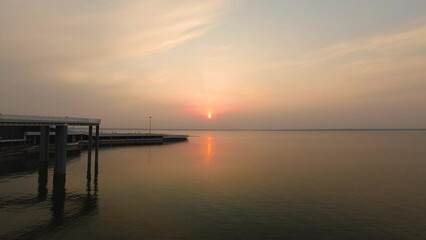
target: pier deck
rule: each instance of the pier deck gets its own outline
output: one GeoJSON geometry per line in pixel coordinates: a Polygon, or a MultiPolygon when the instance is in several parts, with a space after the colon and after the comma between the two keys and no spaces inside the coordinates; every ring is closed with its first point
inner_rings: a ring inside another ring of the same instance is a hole
{"type": "Polygon", "coordinates": [[[85,118],[67,117],[69,116],[63,117],[39,116],[15,115],[8,115],[0,113],[0,126],[41,126],[58,125],[81,126],[99,126],[102,120],[98,119],[85,118]]]}

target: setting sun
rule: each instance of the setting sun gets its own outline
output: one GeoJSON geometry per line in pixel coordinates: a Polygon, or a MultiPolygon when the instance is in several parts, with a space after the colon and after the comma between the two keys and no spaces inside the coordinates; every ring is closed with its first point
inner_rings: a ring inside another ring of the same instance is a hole
{"type": "Polygon", "coordinates": [[[211,119],[212,118],[212,114],[210,113],[208,113],[207,116],[208,119],[211,119]]]}

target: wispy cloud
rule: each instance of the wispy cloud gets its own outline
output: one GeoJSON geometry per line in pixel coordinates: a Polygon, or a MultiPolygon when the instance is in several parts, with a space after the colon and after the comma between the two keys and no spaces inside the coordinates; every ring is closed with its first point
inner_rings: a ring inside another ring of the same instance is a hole
{"type": "Polygon", "coordinates": [[[415,28],[390,34],[374,36],[369,38],[355,40],[338,44],[316,51],[295,59],[289,59],[263,65],[262,72],[280,72],[280,80],[295,88],[317,89],[316,94],[320,92],[332,96],[341,95],[347,97],[362,95],[368,92],[377,91],[383,93],[386,88],[393,93],[395,88],[412,89],[414,92],[416,88],[406,86],[426,86],[426,72],[422,69],[426,69],[426,26],[415,28]],[[352,90],[348,92],[345,88],[352,90]]]}
{"type": "MultiPolygon", "coordinates": [[[[403,60],[407,60],[419,57],[424,59],[425,55],[423,50],[426,46],[426,25],[421,27],[386,35],[380,35],[368,38],[355,40],[334,45],[305,55],[297,59],[291,59],[270,65],[271,68],[285,68],[290,70],[306,68],[332,64],[335,67],[348,66],[352,64],[356,65],[362,63],[369,66],[394,60],[398,61],[403,60]]],[[[396,64],[391,67],[397,67],[401,64],[396,64]]]]}
{"type": "Polygon", "coordinates": [[[200,2],[191,0],[183,1],[117,1],[110,5],[104,5],[95,6],[88,4],[87,10],[85,4],[44,1],[31,2],[23,4],[17,1],[6,1],[0,11],[2,26],[0,30],[0,43],[3,56],[7,55],[22,63],[32,65],[34,69],[51,74],[58,72],[55,78],[60,79],[63,74],[66,81],[80,81],[84,80],[96,81],[96,75],[102,73],[103,68],[107,68],[127,58],[139,58],[171,49],[181,44],[204,34],[215,24],[215,19],[222,9],[224,2],[220,0],[212,0],[200,2]]]}
{"type": "MultiPolygon", "coordinates": [[[[274,119],[274,126],[279,126],[292,117],[296,127],[301,117],[310,123],[322,119],[325,123],[341,113],[348,119],[359,115],[368,116],[377,112],[383,106],[388,106],[388,116],[397,116],[400,109],[408,109],[413,116],[426,118],[426,113],[418,114],[425,101],[426,77],[426,24],[420,24],[413,28],[346,41],[293,58],[286,58],[286,51],[294,47],[303,48],[303,41],[297,46],[281,40],[286,33],[278,30],[285,19],[278,15],[266,20],[262,16],[244,15],[244,8],[239,8],[233,16],[231,0],[175,0],[64,1],[49,0],[33,1],[3,0],[0,9],[0,103],[13,102],[1,105],[0,112],[39,114],[74,114],[100,117],[110,121],[119,121],[116,112],[122,116],[130,115],[133,122],[138,123],[141,118],[154,112],[168,120],[171,113],[177,116],[187,124],[191,116],[185,110],[199,114],[211,108],[217,113],[238,119],[237,115],[258,116],[274,119]],[[258,23],[256,32],[252,26],[242,26],[244,19],[250,19],[258,23]],[[268,35],[260,36],[258,27],[264,27],[270,30],[268,35]]],[[[331,41],[338,41],[339,37],[325,36],[331,41]]],[[[295,22],[295,26],[303,28],[303,24],[295,22]]],[[[374,119],[385,119],[379,116],[374,119]]]]}
{"type": "Polygon", "coordinates": [[[426,119],[426,113],[424,109],[426,82],[426,24],[412,28],[340,43],[293,58],[284,58],[280,56],[274,61],[258,61],[254,59],[244,76],[246,81],[244,85],[256,90],[263,95],[257,98],[256,111],[268,114],[277,111],[281,117],[273,117],[279,122],[299,127],[297,119],[309,119],[321,126],[384,126],[393,127],[414,126],[416,121],[408,116],[417,116],[417,119],[426,119]]]}
{"type": "MultiPolygon", "coordinates": [[[[1,2],[0,15],[0,68],[1,76],[0,101],[5,102],[16,97],[22,91],[19,107],[15,104],[9,108],[5,105],[2,111],[37,114],[39,108],[33,108],[35,104],[44,105],[45,114],[64,111],[46,98],[56,99],[59,103],[64,96],[67,106],[82,106],[88,103],[106,101],[111,103],[108,107],[124,109],[140,103],[142,98],[146,101],[161,92],[160,88],[155,86],[162,83],[168,74],[160,69],[148,69],[145,58],[161,54],[199,37],[206,33],[216,25],[220,16],[226,9],[227,0],[208,0],[204,1],[188,0],[181,1],[159,0],[133,1],[129,0],[105,2],[57,1],[48,0],[32,2],[7,0],[1,2]],[[27,93],[28,89],[19,86],[36,86],[33,93],[27,93]],[[25,104],[26,100],[33,98],[32,104],[25,104]],[[152,85],[149,91],[147,85],[152,85]]],[[[82,108],[78,111],[84,113],[88,109],[82,108]]]]}

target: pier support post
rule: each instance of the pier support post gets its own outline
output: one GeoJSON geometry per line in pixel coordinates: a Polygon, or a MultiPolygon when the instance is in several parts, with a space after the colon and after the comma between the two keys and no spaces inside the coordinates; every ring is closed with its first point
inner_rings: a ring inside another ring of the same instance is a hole
{"type": "Polygon", "coordinates": [[[98,165],[99,149],[99,125],[97,125],[95,131],[96,137],[95,154],[95,173],[97,176],[98,169],[98,165]]]}
{"type": "Polygon", "coordinates": [[[40,156],[39,163],[38,185],[38,200],[41,201],[45,200],[47,196],[47,192],[48,172],[49,148],[50,126],[42,126],[40,129],[40,147],[39,158],[40,156]]]}
{"type": "Polygon", "coordinates": [[[67,149],[67,126],[65,125],[57,125],[56,127],[55,140],[55,160],[54,173],[56,178],[56,175],[61,175],[65,176],[66,172],[67,149]]]}
{"type": "Polygon", "coordinates": [[[61,224],[64,211],[65,190],[66,172],[67,148],[67,125],[57,125],[55,133],[55,161],[53,182],[53,186],[52,197],[53,205],[52,209],[53,213],[53,218],[57,224],[61,224]]]}
{"type": "Polygon", "coordinates": [[[91,176],[91,165],[92,149],[92,126],[89,126],[88,139],[88,154],[87,171],[87,176],[91,176]]]}
{"type": "Polygon", "coordinates": [[[42,126],[40,129],[40,156],[39,154],[40,159],[40,163],[47,163],[49,158],[49,145],[50,127],[48,126],[42,126]]]}
{"type": "MultiPolygon", "coordinates": [[[[90,157],[91,155],[93,140],[92,126],[89,126],[88,141],[88,151],[90,157]]],[[[91,157],[90,158],[91,160],[91,157]]]]}
{"type": "Polygon", "coordinates": [[[97,124],[95,131],[95,138],[96,140],[95,145],[96,143],[95,148],[95,159],[99,158],[98,157],[99,143],[99,127],[97,124]]]}

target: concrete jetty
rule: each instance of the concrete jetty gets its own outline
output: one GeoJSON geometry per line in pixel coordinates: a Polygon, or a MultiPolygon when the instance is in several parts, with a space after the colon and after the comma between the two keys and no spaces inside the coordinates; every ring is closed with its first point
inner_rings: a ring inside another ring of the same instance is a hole
{"type": "Polygon", "coordinates": [[[39,139],[33,143],[38,144],[39,149],[40,167],[47,166],[49,155],[49,151],[51,140],[51,130],[54,130],[54,150],[55,154],[54,175],[54,179],[65,179],[66,171],[66,166],[68,143],[68,126],[88,126],[88,146],[89,156],[91,156],[93,136],[92,135],[92,129],[94,125],[96,129],[95,142],[95,157],[97,160],[99,145],[99,128],[101,121],[100,119],[81,118],[69,117],[34,116],[18,115],[10,115],[0,114],[0,126],[4,132],[3,134],[6,138],[2,137],[0,140],[3,145],[19,143],[25,143],[28,147],[27,134],[11,142],[7,138],[7,134],[18,134],[15,132],[25,132],[29,130],[34,130],[39,132],[39,139]]]}
{"type": "MultiPolygon", "coordinates": [[[[146,133],[128,133],[100,132],[100,119],[62,117],[34,116],[8,115],[0,114],[0,166],[6,166],[6,169],[1,168],[0,174],[14,172],[21,169],[14,166],[31,164],[31,168],[38,167],[38,188],[37,201],[46,201],[48,194],[48,172],[49,158],[54,155],[54,169],[52,193],[52,205],[53,220],[57,222],[63,222],[66,196],[66,174],[67,154],[73,152],[79,152],[84,149],[88,148],[87,163],[87,195],[84,196],[84,212],[91,211],[97,207],[98,171],[99,148],[102,146],[162,144],[171,142],[184,141],[188,139],[188,135],[177,135],[146,133]],[[92,171],[92,148],[95,148],[94,179],[94,194],[91,193],[92,171]]],[[[70,216],[67,212],[67,220],[81,216],[80,213],[70,216]]],[[[35,230],[39,232],[40,226],[35,230]]],[[[50,228],[48,226],[40,228],[50,228]]]]}
{"type": "MultiPolygon", "coordinates": [[[[140,145],[159,144],[184,141],[188,140],[188,135],[172,135],[168,134],[140,133],[103,133],[101,132],[99,136],[99,142],[100,146],[106,146],[129,145],[140,145]]],[[[82,141],[83,145],[87,144],[87,141],[82,141]]]]}
{"type": "MultiPolygon", "coordinates": [[[[0,158],[4,159],[18,155],[22,155],[33,158],[39,156],[41,162],[45,162],[49,155],[55,154],[55,162],[57,167],[55,173],[66,173],[65,165],[61,163],[66,159],[66,153],[75,152],[79,152],[83,149],[87,148],[90,154],[94,146],[96,159],[99,147],[108,146],[133,145],[165,144],[173,142],[188,141],[188,135],[180,135],[153,133],[117,132],[110,131],[108,132],[100,131],[99,127],[101,119],[59,117],[24,116],[0,114],[0,158]],[[92,126],[95,126],[95,136],[93,132],[92,126]],[[88,126],[88,128],[81,128],[81,126],[88,126]]],[[[88,160],[91,164],[91,153],[88,160]]]]}

